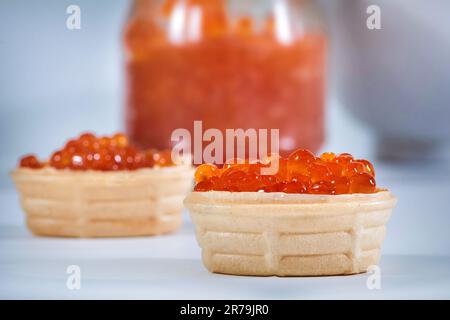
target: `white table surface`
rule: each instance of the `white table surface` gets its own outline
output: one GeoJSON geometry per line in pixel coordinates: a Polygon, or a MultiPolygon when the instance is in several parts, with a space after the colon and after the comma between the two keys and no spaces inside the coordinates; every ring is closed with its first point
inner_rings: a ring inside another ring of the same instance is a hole
{"type": "Polygon", "coordinates": [[[203,266],[200,257],[200,252],[193,234],[193,226],[187,222],[177,234],[150,238],[106,239],[58,239],[34,237],[23,226],[0,226],[0,298],[27,298],[98,299],[102,298],[121,299],[341,299],[352,298],[356,299],[439,298],[450,298],[450,257],[407,255],[383,255],[381,262],[381,290],[368,290],[366,283],[368,275],[297,278],[227,276],[209,273],[203,266]],[[81,272],[81,290],[69,290],[66,286],[67,277],[66,270],[69,265],[79,265],[81,272]]]}

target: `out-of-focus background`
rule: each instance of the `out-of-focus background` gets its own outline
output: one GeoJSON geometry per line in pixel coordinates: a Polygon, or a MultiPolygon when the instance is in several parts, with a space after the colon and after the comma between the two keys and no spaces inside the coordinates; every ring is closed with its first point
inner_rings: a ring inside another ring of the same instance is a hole
{"type": "MultiPolygon", "coordinates": [[[[374,159],[378,174],[378,183],[391,189],[400,199],[388,226],[388,237],[383,248],[383,253],[450,255],[450,207],[448,199],[450,192],[449,144],[450,94],[448,87],[450,80],[450,24],[446,15],[450,10],[449,1],[432,0],[343,1],[319,1],[323,8],[331,38],[330,75],[328,99],[326,111],[326,140],[322,149],[350,153],[362,158],[374,159]],[[370,4],[377,4],[381,7],[382,30],[365,29],[366,9],[370,4]]],[[[8,171],[15,167],[20,156],[31,151],[45,158],[68,138],[88,129],[103,134],[124,129],[123,117],[124,93],[124,62],[121,35],[131,3],[125,0],[69,1],[59,0],[44,0],[34,1],[0,1],[0,223],[8,225],[23,225],[23,217],[8,171]],[[76,3],[81,9],[81,30],[66,29],[66,7],[76,3]]]]}

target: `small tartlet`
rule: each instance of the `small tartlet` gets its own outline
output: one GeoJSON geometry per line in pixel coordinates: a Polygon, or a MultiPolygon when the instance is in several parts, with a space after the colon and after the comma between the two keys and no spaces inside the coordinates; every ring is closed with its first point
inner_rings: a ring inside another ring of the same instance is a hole
{"type": "Polygon", "coordinates": [[[177,165],[168,167],[143,168],[132,171],[89,171],[58,170],[47,166],[40,169],[18,168],[12,171],[11,174],[20,195],[21,204],[26,214],[27,227],[36,235],[70,237],[114,237],[156,235],[174,232],[180,227],[182,220],[182,200],[192,187],[192,180],[193,168],[189,165],[177,165]]]}
{"type": "Polygon", "coordinates": [[[379,262],[381,245],[386,233],[385,225],[397,200],[388,190],[380,190],[376,193],[368,194],[321,195],[253,192],[237,192],[215,191],[190,193],[184,202],[196,227],[196,236],[202,251],[202,261],[210,272],[238,275],[269,276],[313,276],[354,274],[365,272],[370,265],[375,265],[379,262]]]}
{"type": "Polygon", "coordinates": [[[63,147],[57,150],[45,161],[41,161],[33,154],[24,155],[20,160],[18,168],[10,172],[16,185],[26,217],[27,226],[35,235],[71,237],[119,237],[153,235],[175,232],[182,223],[182,200],[192,186],[192,177],[193,169],[190,155],[184,155],[174,161],[172,153],[168,150],[140,149],[131,144],[125,134],[119,132],[111,136],[97,136],[90,132],[84,132],[77,137],[67,140],[63,147]]]}

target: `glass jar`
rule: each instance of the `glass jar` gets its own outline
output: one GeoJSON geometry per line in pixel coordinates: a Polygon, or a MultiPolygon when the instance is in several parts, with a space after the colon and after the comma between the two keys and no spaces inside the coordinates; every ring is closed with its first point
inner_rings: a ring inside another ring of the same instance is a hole
{"type": "Polygon", "coordinates": [[[185,128],[192,131],[194,120],[202,120],[204,130],[209,128],[226,129],[280,129],[280,150],[284,154],[295,148],[303,147],[317,152],[324,138],[324,110],[327,38],[314,0],[135,0],[131,15],[127,22],[124,36],[126,51],[127,85],[126,128],[132,142],[141,147],[163,149],[171,147],[171,134],[174,129],[185,128]]]}

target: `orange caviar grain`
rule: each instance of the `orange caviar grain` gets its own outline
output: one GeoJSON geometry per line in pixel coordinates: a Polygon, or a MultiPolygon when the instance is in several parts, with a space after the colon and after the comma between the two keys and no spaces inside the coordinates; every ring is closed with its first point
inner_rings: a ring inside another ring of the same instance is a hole
{"type": "Polygon", "coordinates": [[[376,183],[374,177],[373,178],[370,174],[364,173],[358,173],[360,174],[353,175],[350,179],[350,193],[374,193],[376,190],[376,183]]]}
{"type": "Polygon", "coordinates": [[[159,152],[155,152],[153,155],[154,165],[162,167],[170,166],[174,164],[173,163],[171,157],[171,151],[163,151],[159,152]]]}
{"type": "Polygon", "coordinates": [[[335,192],[335,194],[345,194],[349,193],[350,187],[350,181],[348,177],[342,176],[343,177],[338,177],[333,179],[331,182],[334,186],[335,192]]]}
{"type": "Polygon", "coordinates": [[[308,193],[315,194],[335,194],[335,189],[332,183],[327,181],[319,181],[314,183],[309,187],[308,192],[308,193]]]}
{"type": "Polygon", "coordinates": [[[314,154],[307,150],[303,149],[300,149],[295,151],[289,155],[288,160],[294,160],[298,161],[299,160],[303,160],[307,162],[310,162],[315,160],[315,158],[314,154]]]}
{"type": "Polygon", "coordinates": [[[19,163],[20,167],[26,168],[37,169],[41,168],[45,165],[41,164],[35,155],[29,155],[21,158],[19,163]]]}
{"type": "Polygon", "coordinates": [[[356,161],[363,164],[364,166],[364,172],[369,174],[375,177],[375,172],[374,167],[371,162],[370,162],[367,160],[361,159],[356,160],[356,161]]]}
{"type": "Polygon", "coordinates": [[[311,174],[310,176],[313,183],[321,181],[326,181],[330,180],[332,173],[326,164],[318,162],[314,162],[311,166],[311,174]]]}
{"type": "Polygon", "coordinates": [[[324,161],[331,161],[335,159],[336,155],[334,153],[330,152],[326,152],[324,153],[319,157],[324,161]]]}
{"type": "Polygon", "coordinates": [[[75,152],[77,153],[73,153],[71,157],[71,164],[70,169],[77,170],[83,170],[83,169],[85,165],[85,155],[80,152],[75,152]]]}
{"type": "Polygon", "coordinates": [[[338,164],[333,162],[327,162],[327,166],[330,171],[331,171],[332,175],[336,177],[340,177],[340,176],[344,175],[344,168],[338,164]]]}
{"type": "Polygon", "coordinates": [[[96,140],[95,135],[94,135],[91,133],[84,133],[79,136],[79,145],[80,145],[85,148],[87,148],[91,147],[96,140]]]}
{"type": "Polygon", "coordinates": [[[198,167],[195,173],[195,182],[197,183],[206,180],[210,179],[210,178],[218,176],[220,173],[218,168],[214,165],[207,164],[203,164],[198,167]]]}
{"type": "Polygon", "coordinates": [[[308,189],[307,185],[306,185],[300,181],[294,181],[286,184],[284,186],[281,191],[287,193],[306,193],[308,189]]]}
{"type": "Polygon", "coordinates": [[[306,176],[310,175],[311,163],[306,160],[289,160],[287,164],[287,170],[288,176],[293,177],[300,175],[306,176]]]}
{"type": "Polygon", "coordinates": [[[53,153],[50,159],[50,165],[58,169],[62,168],[62,153],[61,151],[57,151],[53,153]]]}
{"type": "Polygon", "coordinates": [[[128,144],[128,139],[125,135],[121,133],[117,133],[111,138],[116,141],[117,146],[122,147],[126,147],[128,144]]]}
{"type": "Polygon", "coordinates": [[[353,161],[347,165],[347,175],[350,176],[361,173],[364,173],[365,171],[365,166],[361,162],[353,161]]]}
{"type": "Polygon", "coordinates": [[[230,187],[238,189],[238,187],[246,176],[246,173],[242,171],[236,170],[237,171],[228,172],[224,175],[223,173],[220,177],[220,183],[217,183],[220,189],[222,189],[226,187],[230,187]]]}
{"type": "Polygon", "coordinates": [[[255,192],[263,189],[264,188],[264,184],[262,181],[260,176],[254,174],[248,173],[243,178],[240,182],[235,184],[235,186],[240,190],[238,191],[247,192],[255,192]]]}
{"type": "Polygon", "coordinates": [[[212,190],[213,185],[211,181],[209,180],[203,180],[205,181],[201,181],[195,185],[194,191],[208,191],[212,190]]]}

